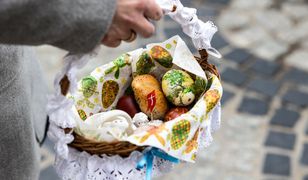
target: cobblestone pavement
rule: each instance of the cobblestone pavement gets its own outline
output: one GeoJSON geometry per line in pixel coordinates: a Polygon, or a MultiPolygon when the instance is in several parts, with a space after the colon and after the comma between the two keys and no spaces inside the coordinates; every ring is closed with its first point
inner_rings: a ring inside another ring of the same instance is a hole
{"type": "MultiPolygon", "coordinates": [[[[200,153],[196,164],[183,164],[176,167],[174,171],[160,179],[167,180],[179,179],[188,180],[201,180],[205,179],[216,180],[308,180],[308,60],[308,2],[303,0],[260,0],[256,1],[248,0],[196,0],[192,1],[186,0],[185,4],[190,6],[197,7],[199,15],[203,20],[214,20],[219,27],[219,33],[213,38],[213,46],[219,49],[224,56],[223,60],[211,59],[211,62],[217,65],[222,75],[224,89],[222,118],[223,120],[221,129],[215,134],[213,144],[206,150],[200,153]]],[[[139,39],[132,44],[124,44],[116,49],[103,48],[97,60],[92,61],[79,74],[88,73],[95,67],[113,59],[123,52],[137,48],[151,42],[163,41],[168,37],[178,34],[187,41],[190,48],[195,52],[190,41],[180,30],[179,26],[169,19],[165,18],[157,24],[158,28],[156,36],[147,40],[139,39]]],[[[38,47],[39,55],[50,87],[55,74],[61,66],[61,58],[66,52],[47,46],[38,47]]],[[[41,180],[56,180],[57,176],[52,168],[53,156],[52,143],[47,140],[42,149],[42,167],[41,180]]]]}

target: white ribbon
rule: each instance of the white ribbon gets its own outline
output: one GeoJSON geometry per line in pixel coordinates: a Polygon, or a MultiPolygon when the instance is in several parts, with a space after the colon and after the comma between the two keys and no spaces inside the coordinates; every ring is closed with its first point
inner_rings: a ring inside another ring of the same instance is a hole
{"type": "Polygon", "coordinates": [[[214,48],[211,46],[211,42],[213,35],[217,32],[217,28],[214,24],[213,22],[209,21],[205,23],[199,19],[198,18],[196,14],[197,14],[197,10],[193,8],[188,8],[183,6],[180,0],[156,0],[157,4],[162,8],[164,12],[168,15],[174,20],[180,24],[182,28],[184,33],[191,37],[194,45],[198,50],[205,49],[206,49],[209,54],[215,57],[220,58],[222,57],[220,53],[214,48]]]}
{"type": "Polygon", "coordinates": [[[49,128],[48,135],[49,138],[54,142],[55,142],[55,150],[59,156],[65,159],[69,158],[68,157],[69,151],[67,143],[68,144],[72,142],[74,138],[72,134],[70,132],[69,134],[65,134],[64,130],[59,128],[59,127],[54,124],[51,124],[49,128]]]}

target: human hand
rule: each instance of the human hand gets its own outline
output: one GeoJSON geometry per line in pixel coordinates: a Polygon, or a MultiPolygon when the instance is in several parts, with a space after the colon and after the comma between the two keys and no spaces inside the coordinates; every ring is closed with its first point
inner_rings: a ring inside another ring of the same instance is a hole
{"type": "Polygon", "coordinates": [[[110,47],[116,47],[120,45],[122,40],[127,41],[133,41],[136,37],[136,32],[146,38],[152,36],[155,30],[154,25],[148,20],[150,19],[155,20],[159,20],[162,16],[163,13],[161,8],[156,4],[155,0],[117,0],[117,8],[111,25],[109,30],[105,36],[102,41],[103,44],[110,47]]]}

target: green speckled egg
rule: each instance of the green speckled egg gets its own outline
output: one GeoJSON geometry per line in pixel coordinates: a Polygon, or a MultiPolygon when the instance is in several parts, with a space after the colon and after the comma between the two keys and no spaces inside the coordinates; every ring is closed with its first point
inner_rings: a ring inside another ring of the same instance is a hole
{"type": "Polygon", "coordinates": [[[207,85],[207,81],[204,79],[197,76],[194,83],[194,91],[197,99],[198,98],[199,98],[203,92],[205,92],[207,85]]]}
{"type": "Polygon", "coordinates": [[[82,79],[81,84],[82,92],[85,98],[89,98],[90,97],[96,92],[97,84],[97,80],[92,76],[87,76],[82,79]]]}
{"type": "Polygon", "coordinates": [[[181,70],[172,69],[167,72],[163,77],[162,82],[162,89],[165,95],[170,102],[177,106],[186,106],[190,104],[194,101],[195,97],[194,88],[194,82],[190,75],[187,73],[181,70]]]}
{"type": "Polygon", "coordinates": [[[139,59],[136,64],[136,73],[137,75],[148,74],[155,66],[153,59],[150,56],[146,51],[144,51],[139,58],[139,59]]]}

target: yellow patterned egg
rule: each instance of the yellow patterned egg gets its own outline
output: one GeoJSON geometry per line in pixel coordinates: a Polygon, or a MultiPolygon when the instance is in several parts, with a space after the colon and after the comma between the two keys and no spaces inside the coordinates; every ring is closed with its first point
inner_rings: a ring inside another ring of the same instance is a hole
{"type": "Polygon", "coordinates": [[[84,110],[80,109],[78,110],[77,110],[79,115],[82,120],[86,120],[87,118],[87,116],[84,110]]]}
{"type": "Polygon", "coordinates": [[[187,120],[182,120],[178,122],[172,127],[171,141],[170,139],[171,144],[171,148],[175,150],[177,150],[183,146],[187,140],[188,139],[191,128],[191,125],[189,121],[187,120]]]}
{"type": "Polygon", "coordinates": [[[150,53],[151,57],[161,65],[164,67],[169,68],[171,68],[173,64],[173,62],[172,64],[173,59],[171,55],[167,50],[160,46],[155,46],[150,49],[150,53]]]}
{"type": "Polygon", "coordinates": [[[218,102],[220,98],[220,95],[218,90],[216,89],[211,89],[213,90],[208,90],[205,94],[204,98],[206,102],[206,111],[207,113],[211,111],[215,106],[218,102]]]}
{"type": "Polygon", "coordinates": [[[111,106],[115,100],[117,95],[118,95],[119,90],[119,86],[117,82],[113,80],[109,80],[105,82],[104,83],[102,89],[102,102],[103,108],[107,108],[111,106]]]}

